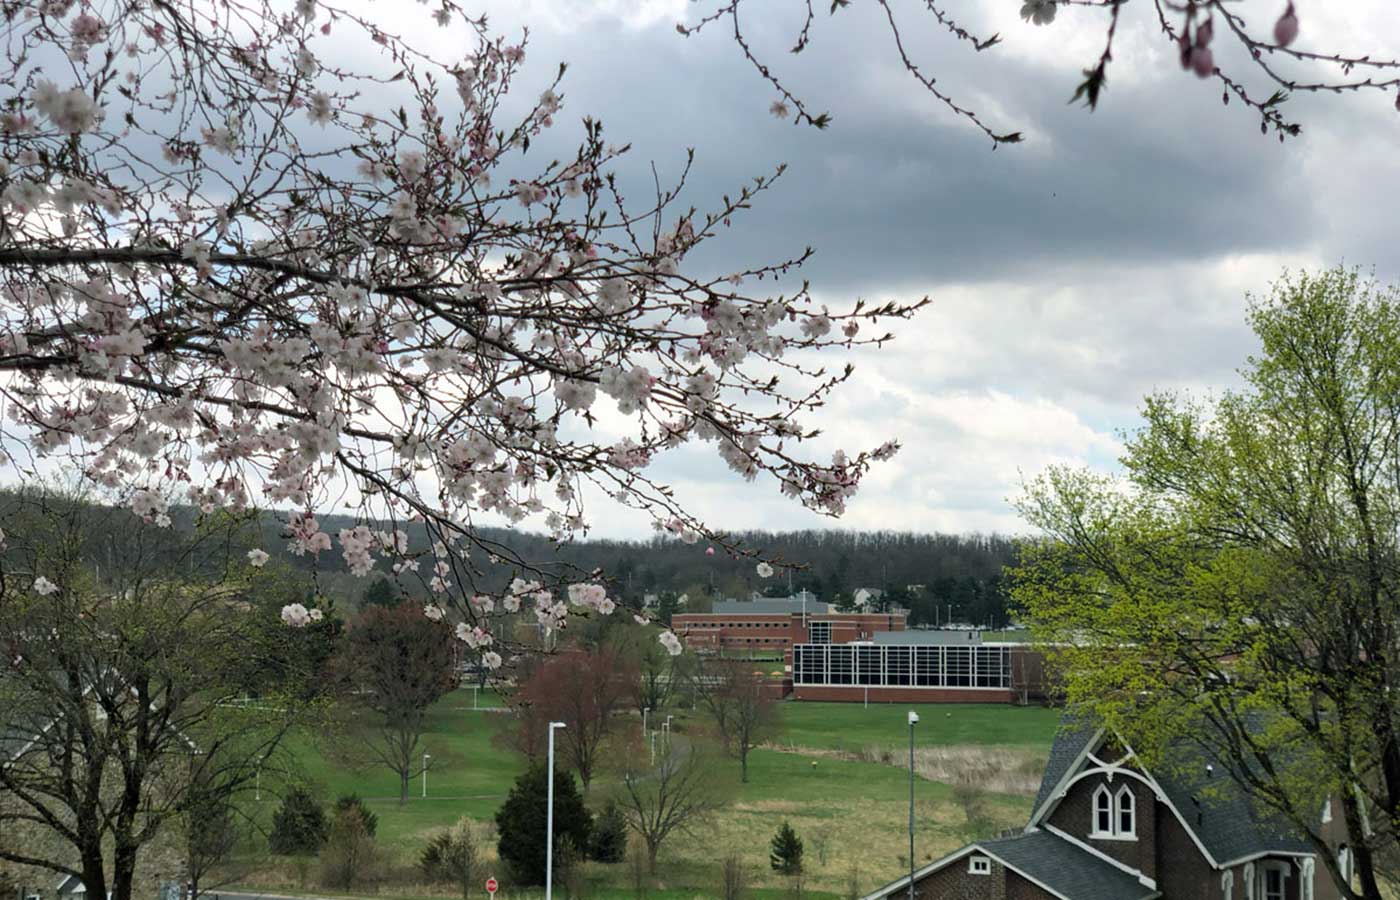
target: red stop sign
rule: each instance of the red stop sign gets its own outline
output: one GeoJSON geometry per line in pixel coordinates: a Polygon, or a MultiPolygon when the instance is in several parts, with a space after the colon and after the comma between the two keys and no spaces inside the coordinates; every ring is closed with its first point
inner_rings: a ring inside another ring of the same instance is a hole
{"type": "Polygon", "coordinates": [[[497,880],[493,877],[489,877],[485,884],[485,889],[489,894],[494,895],[498,890],[499,886],[497,880]]]}

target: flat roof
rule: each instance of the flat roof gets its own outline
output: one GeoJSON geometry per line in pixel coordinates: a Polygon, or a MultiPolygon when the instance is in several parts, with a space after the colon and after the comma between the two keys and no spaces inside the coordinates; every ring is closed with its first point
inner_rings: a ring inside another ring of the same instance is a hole
{"type": "MultiPolygon", "coordinates": [[[[752,615],[799,614],[804,611],[804,601],[799,597],[787,598],[762,598],[751,600],[728,600],[716,601],[713,605],[712,614],[731,615],[752,615]]],[[[808,615],[825,615],[832,611],[830,604],[812,599],[805,601],[805,610],[808,615]]]]}

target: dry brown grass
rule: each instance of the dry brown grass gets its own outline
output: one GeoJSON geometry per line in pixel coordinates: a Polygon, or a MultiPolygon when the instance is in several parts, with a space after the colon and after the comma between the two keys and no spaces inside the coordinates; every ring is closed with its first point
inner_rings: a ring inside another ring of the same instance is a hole
{"type": "MultiPolygon", "coordinates": [[[[950,745],[915,749],[914,766],[916,774],[926,779],[947,784],[968,784],[990,793],[1032,796],[1036,793],[1046,760],[1046,754],[1014,747],[975,745],[950,745]]],[[[809,748],[792,745],[773,745],[772,749],[813,757],[841,759],[875,763],[908,769],[908,750],[872,745],[864,746],[859,752],[809,748]]]]}

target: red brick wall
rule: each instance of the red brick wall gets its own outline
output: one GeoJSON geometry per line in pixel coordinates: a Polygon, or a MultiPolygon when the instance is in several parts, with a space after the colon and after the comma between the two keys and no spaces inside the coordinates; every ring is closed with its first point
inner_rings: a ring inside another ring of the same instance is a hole
{"type": "MultiPolygon", "coordinates": [[[[1054,896],[1005,867],[995,860],[991,860],[991,874],[977,875],[968,872],[968,857],[962,857],[915,883],[915,897],[919,900],[1055,900],[1054,896]]],[[[891,897],[891,900],[901,900],[908,895],[902,892],[891,897]]]]}
{"type": "Polygon", "coordinates": [[[1144,784],[1132,778],[1119,775],[1110,785],[1103,776],[1085,778],[1073,785],[1049,818],[1049,824],[1081,840],[1103,853],[1141,872],[1150,878],[1156,878],[1157,864],[1156,819],[1153,810],[1155,799],[1151,790],[1144,784]],[[1104,783],[1114,795],[1126,784],[1133,792],[1136,815],[1136,840],[1106,840],[1089,836],[1093,827],[1093,793],[1104,783]]]}
{"type": "MultiPolygon", "coordinates": [[[[915,882],[915,897],[919,900],[1007,900],[1007,872],[1001,864],[992,859],[992,871],[986,875],[975,875],[968,872],[968,856],[953,861],[943,868],[915,882]]],[[[896,896],[901,900],[908,894],[900,893],[896,896]]]]}
{"type": "MultiPolygon", "coordinates": [[[[999,688],[937,688],[875,687],[868,688],[869,701],[877,703],[1011,703],[1014,698],[1012,690],[999,688]]],[[[826,686],[795,685],[792,697],[796,700],[851,702],[864,702],[867,688],[861,686],[826,686]]]]}
{"type": "MultiPolygon", "coordinates": [[[[1156,806],[1155,823],[1158,847],[1158,888],[1165,897],[1185,897],[1215,900],[1221,896],[1220,873],[1212,868],[1201,855],[1200,851],[1167,804],[1159,802],[1156,806]]],[[[1233,900],[1244,900],[1242,886],[1237,884],[1233,900]]],[[[1195,813],[1182,810],[1183,815],[1191,815],[1195,813]]]]}

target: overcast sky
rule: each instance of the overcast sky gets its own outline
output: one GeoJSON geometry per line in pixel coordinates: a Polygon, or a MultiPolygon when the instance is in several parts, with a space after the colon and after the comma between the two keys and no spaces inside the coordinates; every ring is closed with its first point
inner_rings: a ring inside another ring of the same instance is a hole
{"type": "MultiPolygon", "coordinates": [[[[1162,388],[1204,392],[1230,387],[1254,346],[1243,315],[1246,292],[1264,292],[1282,269],[1356,263],[1389,280],[1399,276],[1394,224],[1400,185],[1400,121],[1391,96],[1299,97],[1290,103],[1304,135],[1285,144],[1260,134],[1257,117],[1220,101],[1220,85],[1184,73],[1154,33],[1149,4],[1128,4],[1103,104],[1095,114],[1067,104],[1080,72],[1101,50],[1103,18],[1091,10],[1064,9],[1050,27],[1021,23],[1018,0],[955,3],[970,27],[1004,35],[1004,44],[975,57],[917,15],[920,2],[892,3],[907,20],[906,42],[956,96],[977,106],[995,129],[1024,131],[1027,143],[998,149],[927,96],[898,68],[874,3],[858,3],[818,28],[810,51],[791,57],[797,19],[774,12],[748,16],[752,40],[814,108],[832,111],[834,123],[825,133],[778,120],[766,111],[774,97],[722,32],[682,39],[674,26],[707,5],[678,0],[512,0],[484,5],[498,30],[532,29],[529,60],[541,80],[567,60],[565,121],[587,114],[602,118],[612,141],[633,143],[632,171],[677,173],[686,146],[697,149],[694,198],[701,202],[785,161],[790,172],[732,232],[706,250],[722,269],[816,248],[807,276],[821,300],[933,298],[934,303],[886,351],[859,354],[857,375],[821,418],[834,444],[857,447],[895,436],[906,449],[874,475],[839,524],[731,475],[708,446],[679,451],[659,464],[686,502],[716,527],[842,527],[956,531],[1025,531],[1008,502],[1025,478],[1058,461],[1111,469],[1145,392],[1162,388]]],[[[1299,3],[1303,43],[1321,49],[1396,55],[1400,27],[1383,3],[1299,3]]],[[[594,506],[595,535],[643,535],[646,521],[594,506]]],[[[1245,0],[1243,8],[1268,28],[1282,3],[1245,0]]],[[[768,0],[756,9],[799,8],[786,0],[768,0]]]]}

